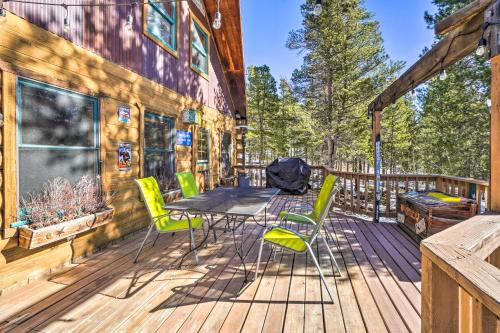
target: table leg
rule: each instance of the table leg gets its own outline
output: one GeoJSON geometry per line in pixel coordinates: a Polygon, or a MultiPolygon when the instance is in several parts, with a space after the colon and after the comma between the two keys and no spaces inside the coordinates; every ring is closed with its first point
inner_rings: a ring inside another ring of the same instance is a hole
{"type": "Polygon", "coordinates": [[[245,217],[244,216],[242,226],[241,239],[239,247],[238,246],[236,239],[236,231],[235,233],[236,228],[236,224],[237,218],[233,219],[233,226],[232,230],[233,236],[234,245],[236,250],[236,252],[240,259],[242,263],[244,270],[244,283],[248,283],[247,276],[247,271],[246,266],[244,261],[243,244],[244,236],[245,222],[247,218],[245,217]]]}

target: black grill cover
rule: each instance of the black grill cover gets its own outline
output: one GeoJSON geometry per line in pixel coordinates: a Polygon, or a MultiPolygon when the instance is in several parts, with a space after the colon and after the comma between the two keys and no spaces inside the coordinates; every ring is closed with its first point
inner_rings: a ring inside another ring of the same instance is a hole
{"type": "Polygon", "coordinates": [[[266,187],[278,188],[287,193],[294,194],[306,194],[307,192],[309,179],[311,174],[311,169],[301,158],[281,158],[273,161],[270,165],[266,167],[266,187]]]}

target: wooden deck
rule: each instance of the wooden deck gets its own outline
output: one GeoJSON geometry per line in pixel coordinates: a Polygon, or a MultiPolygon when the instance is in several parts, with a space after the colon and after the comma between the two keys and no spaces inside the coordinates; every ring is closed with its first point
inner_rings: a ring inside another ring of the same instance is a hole
{"type": "MultiPolygon", "coordinates": [[[[260,277],[242,288],[243,280],[242,267],[233,245],[231,233],[222,233],[215,244],[211,236],[209,245],[199,251],[199,266],[189,256],[181,270],[175,268],[179,258],[188,248],[188,235],[183,233],[173,236],[161,235],[154,248],[147,246],[138,265],[131,262],[145,233],[139,233],[92,256],[81,260],[72,267],[46,281],[35,282],[16,292],[0,297],[0,331],[27,332],[228,332],[344,332],[385,332],[420,332],[421,287],[420,282],[421,263],[418,245],[393,224],[375,224],[332,212],[332,219],[326,223],[336,239],[332,247],[341,268],[342,277],[335,276],[327,252],[319,245],[320,263],[336,296],[335,303],[331,303],[314,266],[307,256],[279,252],[274,254],[265,246],[260,277]]],[[[258,248],[257,240],[263,229],[253,222],[246,226],[244,242],[247,267],[254,272],[258,248]]],[[[268,218],[274,220],[286,197],[278,196],[271,204],[268,218]]]]}

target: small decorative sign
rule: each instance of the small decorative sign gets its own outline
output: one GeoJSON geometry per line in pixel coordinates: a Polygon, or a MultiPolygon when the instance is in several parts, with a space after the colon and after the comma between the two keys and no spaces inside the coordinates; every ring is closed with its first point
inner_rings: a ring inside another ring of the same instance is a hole
{"type": "Polygon", "coordinates": [[[119,106],[118,111],[118,118],[119,122],[126,123],[130,123],[130,107],[128,106],[119,106]]]}
{"type": "Polygon", "coordinates": [[[177,130],[176,133],[176,141],[177,145],[190,146],[192,146],[192,132],[188,131],[181,130],[177,130]]]}
{"type": "Polygon", "coordinates": [[[415,224],[415,231],[418,235],[426,230],[425,220],[423,217],[419,222],[415,224]]]}
{"type": "Polygon", "coordinates": [[[201,118],[198,111],[197,111],[193,109],[188,109],[183,112],[183,123],[190,124],[198,124],[201,122],[201,118]]]}
{"type": "Polygon", "coordinates": [[[132,165],[132,161],[131,144],[129,143],[120,143],[118,149],[118,167],[119,171],[127,171],[131,169],[132,165]]]}

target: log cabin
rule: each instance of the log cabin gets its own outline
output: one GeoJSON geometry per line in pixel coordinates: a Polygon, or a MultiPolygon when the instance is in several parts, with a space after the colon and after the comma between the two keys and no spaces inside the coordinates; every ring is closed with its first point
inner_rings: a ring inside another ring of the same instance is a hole
{"type": "MultiPolygon", "coordinates": [[[[143,228],[147,223],[147,214],[133,180],[147,175],[173,177],[174,172],[191,170],[195,175],[201,189],[217,185],[222,174],[236,162],[236,121],[246,117],[246,103],[240,8],[238,0],[221,1],[222,27],[214,30],[212,24],[217,8],[216,0],[177,1],[115,6],[73,6],[69,5],[53,6],[4,1],[5,15],[0,22],[1,132],[1,189],[0,292],[11,290],[65,267],[75,259],[89,254],[143,228]],[[116,193],[110,206],[115,210],[110,223],[34,249],[19,247],[18,230],[20,200],[28,193],[39,190],[44,182],[58,176],[75,181],[85,173],[100,177],[103,191],[116,193]],[[119,166],[119,149],[131,155],[130,164],[119,166]]],[[[107,2],[98,0],[93,4],[103,4],[107,2]]]]}

